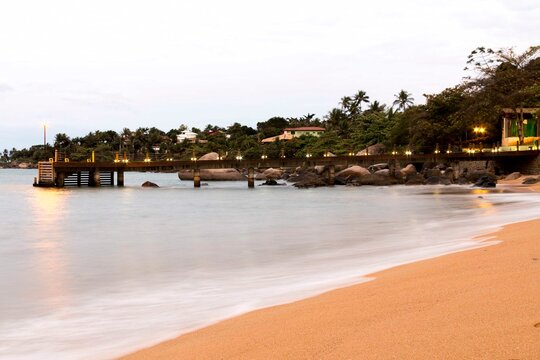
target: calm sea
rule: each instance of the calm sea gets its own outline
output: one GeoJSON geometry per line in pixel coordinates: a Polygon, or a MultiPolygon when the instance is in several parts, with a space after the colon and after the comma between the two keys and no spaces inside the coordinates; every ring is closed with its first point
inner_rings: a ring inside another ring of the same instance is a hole
{"type": "Polygon", "coordinates": [[[41,189],[31,187],[36,170],[0,170],[0,359],[107,359],[146,346],[222,319],[258,308],[306,297],[333,288],[365,280],[362,276],[388,267],[480,245],[472,237],[511,222],[533,218],[540,213],[540,195],[534,194],[491,192],[455,186],[445,187],[341,187],[298,190],[291,186],[247,188],[247,183],[212,183],[194,190],[191,182],[180,182],[175,174],[126,173],[126,188],[41,189]],[[146,179],[159,183],[159,189],[140,188],[146,179]]]}

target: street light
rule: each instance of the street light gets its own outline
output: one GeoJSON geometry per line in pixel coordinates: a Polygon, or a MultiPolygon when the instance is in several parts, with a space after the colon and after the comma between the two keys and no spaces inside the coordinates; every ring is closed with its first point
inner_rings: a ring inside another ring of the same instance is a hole
{"type": "Polygon", "coordinates": [[[45,148],[47,143],[46,139],[47,123],[45,122],[43,122],[43,140],[44,148],[45,148]]]}
{"type": "Polygon", "coordinates": [[[473,128],[473,132],[478,136],[480,133],[480,135],[484,135],[486,132],[486,128],[482,126],[477,126],[473,128]]]}

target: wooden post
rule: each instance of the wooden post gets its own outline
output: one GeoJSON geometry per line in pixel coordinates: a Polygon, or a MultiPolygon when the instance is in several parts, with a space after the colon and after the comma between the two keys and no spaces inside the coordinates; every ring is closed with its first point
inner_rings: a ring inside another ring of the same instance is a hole
{"type": "Polygon", "coordinates": [[[334,185],[335,183],[335,166],[333,165],[329,165],[328,170],[328,185],[334,185]]]}
{"type": "Polygon", "coordinates": [[[94,173],[95,175],[95,170],[91,169],[89,170],[88,179],[88,185],[89,187],[93,187],[96,186],[95,182],[95,178],[94,173]]]}
{"type": "Polygon", "coordinates": [[[201,185],[200,180],[200,171],[197,167],[197,169],[194,169],[193,171],[194,187],[196,188],[200,188],[201,185]]]}
{"type": "Polygon", "coordinates": [[[248,188],[254,188],[254,177],[255,179],[254,173],[254,169],[253,167],[249,167],[248,170],[248,188]]]}
{"type": "Polygon", "coordinates": [[[56,178],[56,186],[59,187],[64,187],[65,173],[62,172],[58,172],[56,178]]]}
{"type": "Polygon", "coordinates": [[[119,187],[123,187],[124,185],[124,171],[122,170],[118,170],[117,173],[117,186],[119,187]]]}

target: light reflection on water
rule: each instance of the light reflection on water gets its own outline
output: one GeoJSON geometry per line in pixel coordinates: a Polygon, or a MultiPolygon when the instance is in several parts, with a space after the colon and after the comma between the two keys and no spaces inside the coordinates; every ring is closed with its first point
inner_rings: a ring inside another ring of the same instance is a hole
{"type": "Polygon", "coordinates": [[[286,187],[247,189],[246,183],[217,183],[195,190],[190,182],[179,182],[175,174],[126,174],[126,188],[36,189],[31,187],[34,171],[0,171],[0,201],[5,225],[0,235],[0,288],[11,290],[0,293],[0,357],[14,359],[67,358],[107,358],[172,336],[219,319],[257,308],[300,298],[341,285],[359,281],[359,276],[397,264],[478,245],[470,239],[475,233],[493,229],[504,223],[533,217],[540,200],[536,194],[507,193],[454,186],[359,188],[340,187],[302,190],[286,187]],[[147,179],[162,185],[160,189],[143,189],[138,186],[147,179]]]}

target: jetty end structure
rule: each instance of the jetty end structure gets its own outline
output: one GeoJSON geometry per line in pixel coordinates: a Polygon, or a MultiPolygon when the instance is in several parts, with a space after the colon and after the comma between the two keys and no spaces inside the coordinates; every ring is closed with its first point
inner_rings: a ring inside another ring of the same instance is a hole
{"type": "Polygon", "coordinates": [[[95,161],[93,156],[85,162],[72,162],[65,158],[61,158],[56,151],[54,158],[38,163],[38,176],[34,180],[34,186],[43,187],[88,186],[92,187],[109,186],[124,186],[124,172],[177,172],[181,170],[189,170],[193,171],[194,187],[200,187],[200,169],[222,169],[231,168],[247,170],[247,179],[248,187],[254,187],[255,179],[255,169],[311,167],[319,165],[327,167],[328,183],[333,185],[336,166],[346,167],[356,165],[367,167],[379,163],[387,163],[391,173],[411,163],[420,169],[426,163],[438,163],[445,162],[456,169],[465,168],[487,168],[488,163],[494,164],[500,170],[504,172],[520,171],[525,174],[529,173],[536,174],[540,173],[540,151],[537,147],[521,151],[507,151],[501,152],[494,148],[488,151],[470,152],[453,152],[425,154],[414,154],[410,152],[403,154],[365,155],[351,154],[347,156],[336,156],[268,159],[243,159],[239,156],[233,159],[207,160],[199,160],[195,158],[188,160],[152,160],[148,158],[143,161],[130,161],[125,158],[112,161],[95,161]]]}

